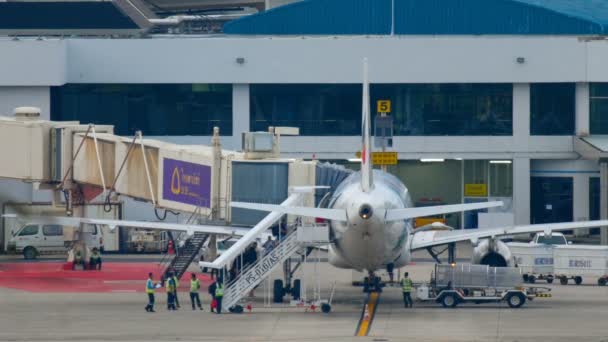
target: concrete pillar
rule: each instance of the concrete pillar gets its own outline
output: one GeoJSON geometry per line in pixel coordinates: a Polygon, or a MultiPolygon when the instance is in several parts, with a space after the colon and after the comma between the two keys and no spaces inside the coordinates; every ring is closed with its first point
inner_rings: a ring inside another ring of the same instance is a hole
{"type": "Polygon", "coordinates": [[[530,224],[530,158],[520,158],[516,157],[513,161],[513,211],[515,224],[520,225],[530,224]]]}
{"type": "Polygon", "coordinates": [[[240,149],[241,137],[243,132],[249,132],[250,128],[250,99],[249,84],[233,84],[233,93],[232,97],[233,101],[233,137],[231,146],[224,146],[224,148],[233,149],[240,149]]]}
{"type": "MultiPolygon", "coordinates": [[[[574,174],[573,179],[573,221],[584,221],[589,220],[589,178],[588,174],[574,174]]],[[[589,229],[578,229],[574,231],[574,236],[585,236],[589,235],[589,229]]]]}
{"type": "Polygon", "coordinates": [[[577,136],[586,136],[590,134],[590,105],[589,98],[590,94],[589,89],[589,84],[585,82],[576,84],[575,99],[575,132],[577,136]]]}
{"type": "Polygon", "coordinates": [[[513,86],[513,134],[516,144],[521,143],[525,144],[530,136],[530,83],[515,83],[513,86]]]}
{"type": "MultiPolygon", "coordinates": [[[[608,161],[602,160],[600,162],[600,220],[608,220],[608,161]]],[[[601,227],[600,232],[600,245],[608,245],[608,227],[601,227]]]]}

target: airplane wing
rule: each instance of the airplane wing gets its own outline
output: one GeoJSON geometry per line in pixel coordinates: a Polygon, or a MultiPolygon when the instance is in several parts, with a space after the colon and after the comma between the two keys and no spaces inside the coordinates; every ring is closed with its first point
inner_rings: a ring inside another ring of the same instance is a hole
{"type": "Polygon", "coordinates": [[[390,209],[386,211],[385,221],[389,222],[392,221],[397,221],[414,218],[449,213],[476,210],[502,206],[504,202],[498,201],[486,202],[462,204],[450,205],[441,205],[437,206],[421,207],[398,209],[390,209]]]}
{"type": "Polygon", "coordinates": [[[587,221],[545,224],[541,224],[513,226],[498,228],[482,229],[460,230],[423,231],[414,233],[411,244],[411,250],[421,249],[456,242],[469,240],[474,243],[483,238],[495,238],[508,235],[543,232],[548,235],[553,231],[570,230],[575,229],[608,226],[608,220],[599,220],[595,221],[587,221]]]}
{"type": "MultiPolygon", "coordinates": [[[[118,226],[125,227],[148,229],[167,230],[182,231],[186,232],[190,235],[196,232],[201,232],[211,234],[232,235],[241,236],[246,234],[251,229],[245,228],[228,226],[214,225],[199,225],[161,222],[136,221],[120,220],[97,219],[77,217],[64,217],[52,216],[34,217],[24,216],[29,222],[36,223],[51,223],[72,226],[77,226],[81,224],[89,224],[106,225],[113,229],[118,226]]],[[[17,217],[13,215],[4,215],[4,217],[17,217]]]]}
{"type": "Polygon", "coordinates": [[[341,209],[333,209],[321,208],[305,207],[291,206],[267,204],[250,203],[240,202],[231,202],[231,206],[234,207],[248,209],[271,212],[278,212],[284,214],[288,214],[301,216],[322,218],[324,219],[342,221],[347,221],[346,211],[341,209]]]}

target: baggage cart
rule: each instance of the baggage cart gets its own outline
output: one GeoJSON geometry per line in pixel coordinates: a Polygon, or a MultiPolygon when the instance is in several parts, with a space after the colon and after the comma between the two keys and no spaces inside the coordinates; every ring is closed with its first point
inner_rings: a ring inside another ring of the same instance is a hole
{"type": "Polygon", "coordinates": [[[554,246],[554,272],[556,279],[559,279],[562,285],[568,284],[569,280],[573,280],[576,285],[580,285],[584,278],[592,278],[596,280],[598,285],[605,286],[608,282],[608,246],[570,245],[554,246]]]}
{"type": "Polygon", "coordinates": [[[519,308],[527,302],[539,297],[550,297],[550,289],[542,287],[523,287],[521,274],[518,268],[510,267],[492,267],[485,265],[472,265],[468,264],[450,265],[437,264],[433,273],[429,284],[424,284],[416,288],[416,296],[419,301],[433,301],[441,304],[446,308],[452,308],[461,303],[473,303],[477,304],[495,302],[505,302],[512,308],[519,308]]]}

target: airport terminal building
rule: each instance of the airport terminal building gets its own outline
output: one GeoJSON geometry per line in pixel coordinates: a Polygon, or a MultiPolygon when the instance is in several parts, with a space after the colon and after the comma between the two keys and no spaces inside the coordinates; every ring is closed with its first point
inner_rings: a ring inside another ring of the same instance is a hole
{"type": "MultiPolygon", "coordinates": [[[[0,40],[0,113],[9,115],[16,106],[39,106],[44,118],[114,125],[116,134],[131,136],[139,129],[146,136],[186,144],[209,144],[213,126],[219,127],[224,148],[240,149],[242,132],[267,131],[270,126],[300,127],[300,135],[281,137],[281,153],[289,157],[326,160],[348,165],[360,147],[362,58],[369,58],[372,115],[377,113],[377,100],[391,101],[389,114],[393,120],[393,145],[388,150],[398,152],[398,163],[387,168],[406,183],[416,205],[486,201],[500,198],[508,204],[493,222],[522,224],[588,220],[608,217],[608,67],[608,5],[604,1],[538,0],[467,1],[413,0],[305,0],[225,23],[222,35],[160,34],[7,36],[0,40]]],[[[11,195],[2,194],[0,200],[36,200],[37,194],[27,184],[5,184],[11,195]]],[[[449,216],[448,223],[467,228],[479,225],[475,216],[449,216]]],[[[125,29],[137,31],[141,25],[135,19],[132,26],[125,29]]]]}

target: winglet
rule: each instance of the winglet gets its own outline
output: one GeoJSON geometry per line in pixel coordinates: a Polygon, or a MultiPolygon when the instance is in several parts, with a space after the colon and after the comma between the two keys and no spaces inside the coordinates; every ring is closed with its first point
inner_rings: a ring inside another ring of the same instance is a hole
{"type": "Polygon", "coordinates": [[[368,62],[367,58],[364,58],[363,63],[363,85],[362,108],[362,139],[361,162],[361,187],[363,192],[370,192],[373,188],[373,164],[371,158],[371,128],[369,88],[368,71],[368,62]]]}

